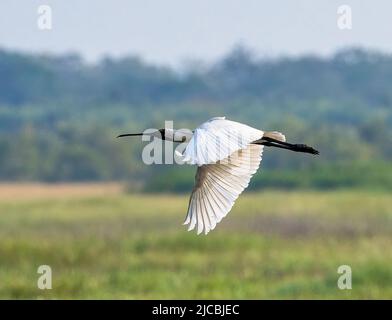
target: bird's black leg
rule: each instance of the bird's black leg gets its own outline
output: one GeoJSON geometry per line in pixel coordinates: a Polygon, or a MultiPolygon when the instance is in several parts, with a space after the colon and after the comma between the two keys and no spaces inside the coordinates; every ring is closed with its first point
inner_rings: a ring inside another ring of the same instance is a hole
{"type": "Polygon", "coordinates": [[[319,152],[313,148],[304,144],[293,144],[268,137],[264,137],[261,139],[257,140],[252,143],[255,144],[263,145],[267,146],[274,147],[291,150],[291,151],[307,153],[314,154],[316,155],[320,153],[319,152]]]}

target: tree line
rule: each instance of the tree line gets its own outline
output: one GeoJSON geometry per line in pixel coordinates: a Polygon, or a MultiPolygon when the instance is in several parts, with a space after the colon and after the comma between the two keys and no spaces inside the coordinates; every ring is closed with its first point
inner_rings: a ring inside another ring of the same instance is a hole
{"type": "Polygon", "coordinates": [[[194,167],[175,170],[170,166],[147,167],[140,162],[142,143],[128,140],[119,141],[114,138],[119,132],[141,130],[150,127],[161,128],[166,120],[173,120],[176,127],[193,128],[210,117],[224,115],[231,119],[244,122],[263,129],[284,131],[290,141],[313,145],[322,152],[318,159],[296,154],[288,156],[282,151],[274,150],[265,154],[260,172],[251,184],[252,188],[273,187],[302,187],[321,188],[358,186],[376,188],[392,187],[390,174],[392,154],[392,55],[359,48],[341,50],[329,58],[315,56],[268,58],[258,57],[246,48],[237,47],[220,60],[212,64],[194,63],[181,70],[148,64],[138,57],[132,56],[116,59],[108,57],[94,64],[88,63],[75,53],[62,56],[38,55],[0,50],[0,179],[4,181],[101,181],[116,180],[129,181],[130,186],[138,186],[150,190],[165,190],[177,191],[191,186],[194,167]]]}

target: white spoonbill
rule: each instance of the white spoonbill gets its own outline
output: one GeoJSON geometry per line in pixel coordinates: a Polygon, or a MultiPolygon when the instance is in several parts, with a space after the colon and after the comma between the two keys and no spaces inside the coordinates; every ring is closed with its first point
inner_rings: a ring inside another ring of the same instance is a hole
{"type": "MultiPolygon", "coordinates": [[[[150,134],[163,140],[178,142],[188,142],[183,153],[179,155],[185,163],[192,164],[198,166],[195,178],[195,184],[189,202],[188,209],[184,224],[189,224],[188,231],[197,228],[197,235],[203,232],[206,234],[215,228],[217,224],[228,214],[237,198],[248,185],[251,178],[258,169],[261,161],[264,146],[281,148],[293,151],[314,154],[320,154],[317,150],[303,144],[293,144],[286,142],[286,138],[282,133],[275,131],[262,131],[240,123],[228,120],[223,117],[214,117],[196,128],[193,133],[170,129],[161,129],[150,134]]],[[[122,134],[117,137],[134,136],[140,136],[146,133],[138,133],[134,134],[122,134]]]]}

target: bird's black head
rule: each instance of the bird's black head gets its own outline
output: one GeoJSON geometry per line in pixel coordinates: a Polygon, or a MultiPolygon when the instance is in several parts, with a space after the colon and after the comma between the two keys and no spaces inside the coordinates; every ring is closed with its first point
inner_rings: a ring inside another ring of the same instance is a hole
{"type": "Polygon", "coordinates": [[[164,140],[165,140],[165,129],[160,129],[157,131],[159,131],[161,135],[161,139],[164,140]]]}

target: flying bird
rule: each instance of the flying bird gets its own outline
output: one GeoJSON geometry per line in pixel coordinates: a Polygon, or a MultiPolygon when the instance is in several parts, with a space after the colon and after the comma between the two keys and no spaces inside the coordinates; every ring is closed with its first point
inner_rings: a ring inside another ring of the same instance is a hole
{"type": "MultiPolygon", "coordinates": [[[[258,169],[261,163],[264,146],[273,147],[317,155],[318,151],[304,144],[293,144],[286,142],[286,136],[277,131],[263,131],[238,122],[228,120],[224,117],[214,117],[201,125],[192,132],[170,129],[161,129],[147,134],[168,141],[188,143],[182,153],[176,152],[178,157],[185,163],[197,166],[194,187],[190,197],[184,225],[189,225],[188,231],[197,228],[197,235],[203,232],[206,234],[213,230],[216,226],[230,211],[238,197],[248,185],[251,178],[258,169]]],[[[146,133],[138,133],[134,134],[122,134],[117,137],[136,136],[141,136],[146,133]]]]}

